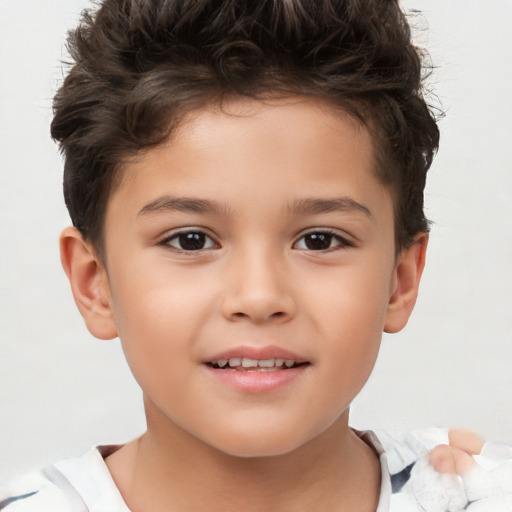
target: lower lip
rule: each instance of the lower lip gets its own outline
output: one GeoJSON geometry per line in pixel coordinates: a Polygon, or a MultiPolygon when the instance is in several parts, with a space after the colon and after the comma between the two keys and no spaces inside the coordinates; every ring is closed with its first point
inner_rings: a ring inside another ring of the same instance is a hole
{"type": "Polygon", "coordinates": [[[243,392],[257,394],[274,392],[300,378],[304,373],[309,365],[304,364],[290,369],[273,371],[243,371],[219,369],[215,369],[205,364],[204,366],[207,372],[214,378],[222,383],[229,385],[231,387],[243,392]]]}

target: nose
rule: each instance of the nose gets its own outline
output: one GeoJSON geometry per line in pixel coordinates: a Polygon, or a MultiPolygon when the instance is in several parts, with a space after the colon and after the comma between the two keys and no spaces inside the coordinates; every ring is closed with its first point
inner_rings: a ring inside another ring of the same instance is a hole
{"type": "Polygon", "coordinates": [[[256,324],[271,322],[283,323],[292,319],[296,313],[296,304],[292,290],[292,284],[283,262],[280,258],[262,250],[248,250],[244,254],[232,259],[226,272],[224,283],[225,287],[222,303],[222,314],[231,321],[249,321],[256,324]]]}

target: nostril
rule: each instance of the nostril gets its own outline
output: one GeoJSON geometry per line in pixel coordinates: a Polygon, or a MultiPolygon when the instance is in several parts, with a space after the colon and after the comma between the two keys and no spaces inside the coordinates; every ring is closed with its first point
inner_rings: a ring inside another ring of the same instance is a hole
{"type": "MultiPolygon", "coordinates": [[[[274,319],[278,319],[286,316],[286,313],[282,311],[278,311],[271,314],[267,317],[265,318],[269,319],[274,318],[274,319]]],[[[232,314],[232,318],[242,319],[245,318],[250,317],[252,316],[248,314],[243,312],[236,312],[232,314]]]]}

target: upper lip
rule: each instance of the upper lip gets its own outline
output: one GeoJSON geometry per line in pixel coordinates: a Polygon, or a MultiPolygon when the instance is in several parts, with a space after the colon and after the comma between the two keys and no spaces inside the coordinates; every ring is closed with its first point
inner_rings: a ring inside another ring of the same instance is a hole
{"type": "Polygon", "coordinates": [[[292,360],[296,363],[305,363],[309,361],[301,356],[286,349],[276,346],[269,345],[258,347],[250,346],[239,346],[217,353],[203,361],[203,363],[213,363],[223,359],[228,360],[232,358],[247,358],[255,360],[262,360],[279,359],[292,360]]]}

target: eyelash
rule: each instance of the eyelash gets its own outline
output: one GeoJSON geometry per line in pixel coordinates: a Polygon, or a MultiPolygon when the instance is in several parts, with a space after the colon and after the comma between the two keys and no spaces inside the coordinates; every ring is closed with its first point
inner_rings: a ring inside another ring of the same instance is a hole
{"type": "MultiPolygon", "coordinates": [[[[158,245],[170,247],[179,252],[188,254],[196,252],[207,251],[221,246],[210,236],[200,229],[187,229],[176,232],[160,241],[158,245]],[[189,240],[192,244],[196,243],[200,245],[195,248],[183,248],[182,243],[180,243],[180,239],[189,235],[189,240]],[[181,247],[172,244],[177,240],[181,247]],[[208,245],[205,248],[204,244],[208,245]]],[[[295,249],[320,253],[328,252],[340,249],[354,247],[354,243],[341,236],[337,233],[328,229],[317,229],[303,234],[293,245],[295,249]],[[300,241],[309,236],[314,236],[318,236],[317,241],[329,241],[329,247],[325,248],[313,249],[307,246],[307,242],[304,243],[305,247],[297,247],[300,241]],[[332,247],[333,241],[337,243],[332,247]]]]}
{"type": "Polygon", "coordinates": [[[210,236],[200,229],[195,229],[191,228],[193,229],[189,229],[178,231],[160,241],[158,245],[170,247],[175,250],[182,253],[191,253],[203,251],[218,248],[219,244],[210,236]],[[172,244],[173,241],[179,241],[181,237],[187,236],[196,235],[195,240],[192,237],[189,239],[191,242],[198,241],[197,234],[200,237],[199,242],[202,240],[207,242],[210,246],[206,247],[202,247],[195,249],[186,249],[182,247],[177,247],[172,244]]]}
{"type": "Polygon", "coordinates": [[[299,250],[301,250],[321,253],[333,251],[339,249],[354,247],[354,243],[350,241],[344,237],[333,231],[328,229],[316,229],[303,234],[293,246],[299,250]],[[327,247],[326,249],[319,249],[315,250],[307,247],[301,248],[296,247],[300,241],[304,239],[308,236],[312,236],[313,235],[320,235],[325,236],[330,238],[330,245],[332,244],[333,240],[337,242],[336,245],[327,247]]]}

